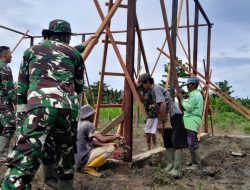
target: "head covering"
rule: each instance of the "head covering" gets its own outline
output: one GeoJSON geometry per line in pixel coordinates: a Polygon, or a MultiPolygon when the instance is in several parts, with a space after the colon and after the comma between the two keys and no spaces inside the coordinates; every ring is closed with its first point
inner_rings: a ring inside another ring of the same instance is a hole
{"type": "Polygon", "coordinates": [[[93,107],[88,104],[86,105],[85,105],[80,108],[80,112],[79,115],[80,119],[85,119],[91,116],[91,115],[95,114],[95,109],[94,111],[93,107]]]}
{"type": "Polygon", "coordinates": [[[187,81],[183,86],[190,84],[199,84],[199,78],[195,77],[191,77],[190,78],[189,77],[187,81]]]}
{"type": "Polygon", "coordinates": [[[45,38],[46,37],[51,33],[67,33],[71,35],[74,34],[71,31],[71,27],[69,22],[68,22],[64,20],[56,19],[52,21],[51,21],[49,25],[49,28],[47,29],[43,29],[42,34],[45,38]]]}
{"type": "Polygon", "coordinates": [[[142,74],[139,78],[137,82],[137,88],[138,88],[142,87],[143,83],[148,80],[152,79],[151,75],[149,73],[146,73],[142,74]]]}

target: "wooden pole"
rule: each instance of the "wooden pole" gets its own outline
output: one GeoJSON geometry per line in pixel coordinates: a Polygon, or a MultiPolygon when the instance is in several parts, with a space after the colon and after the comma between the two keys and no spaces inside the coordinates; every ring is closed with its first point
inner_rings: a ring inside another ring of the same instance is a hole
{"type": "MultiPolygon", "coordinates": [[[[158,56],[155,63],[151,73],[151,77],[152,76],[155,70],[161,56],[161,52],[159,52],[158,56]]],[[[167,40],[167,38],[166,38],[163,44],[161,49],[163,50],[166,44],[167,40]]]]}
{"type": "Polygon", "coordinates": [[[90,41],[90,42],[85,49],[86,50],[82,53],[82,57],[84,61],[86,60],[92,50],[99,39],[102,33],[108,24],[118,8],[122,1],[123,0],[116,0],[116,1],[109,12],[106,17],[101,20],[103,20],[101,25],[99,27],[95,34],[95,38],[92,38],[94,39],[90,41]]]}
{"type": "MultiPolygon", "coordinates": [[[[201,80],[200,82],[204,85],[206,85],[206,82],[208,82],[209,82],[210,86],[209,84],[208,88],[221,98],[228,104],[248,119],[250,120],[250,117],[249,110],[243,106],[238,103],[232,98],[225,93],[218,87],[210,81],[207,80],[205,76],[204,76],[196,70],[195,70],[198,76],[200,76],[203,80],[207,81],[205,82],[204,82],[201,80]],[[210,87],[213,86],[214,88],[210,87]],[[243,110],[244,107],[244,112],[243,110]]],[[[186,67],[176,61],[175,62],[176,66],[177,65],[185,71],[191,75],[195,75],[187,69],[186,68],[186,67]]],[[[160,51],[167,57],[170,58],[170,56],[164,52],[159,48],[156,48],[160,51]]],[[[194,70],[193,66],[192,68],[191,66],[192,70],[194,70]]]]}
{"type": "Polygon", "coordinates": [[[194,40],[193,55],[193,68],[194,68],[193,72],[196,76],[197,65],[198,53],[198,32],[199,16],[199,5],[197,2],[195,5],[195,11],[194,26],[195,24],[194,31],[194,40]]]}
{"type": "MultiPolygon", "coordinates": [[[[177,21],[177,38],[178,36],[178,32],[180,21],[182,9],[183,4],[183,0],[181,0],[178,12],[177,21]]],[[[151,77],[152,76],[155,70],[161,56],[161,52],[160,51],[158,55],[152,71],[151,73],[151,77]]],[[[163,44],[161,49],[163,50],[165,46],[167,41],[167,37],[166,37],[163,44]]],[[[171,26],[170,30],[172,28],[171,26]]],[[[168,81],[170,79],[169,77],[168,81]]],[[[168,86],[165,87],[168,88],[168,86]]],[[[168,84],[167,82],[166,84],[168,84]]]]}
{"type": "MultiPolygon", "coordinates": [[[[137,79],[139,78],[141,69],[141,49],[138,41],[138,47],[137,62],[137,79]]],[[[140,116],[139,112],[139,108],[136,104],[136,117],[135,115],[136,120],[135,122],[136,124],[137,129],[139,126],[139,116],[140,116]]]]}
{"type": "MultiPolygon", "coordinates": [[[[136,30],[138,38],[138,42],[140,47],[141,54],[143,59],[144,64],[146,73],[149,73],[149,69],[147,60],[145,51],[144,47],[141,33],[138,21],[138,19],[136,16],[136,30]]],[[[138,71],[137,72],[138,74],[138,71]]]]}
{"type": "Polygon", "coordinates": [[[168,65],[168,73],[166,82],[165,89],[168,90],[170,78],[170,65],[168,65]]]}
{"type": "MultiPolygon", "coordinates": [[[[97,128],[99,121],[100,105],[102,101],[102,95],[104,79],[104,75],[106,66],[107,56],[108,49],[109,43],[108,45],[109,37],[106,33],[105,38],[105,40],[103,54],[102,64],[101,71],[99,86],[98,90],[98,94],[96,106],[96,113],[94,123],[95,127],[97,128]]],[[[113,4],[113,0],[110,0],[109,3],[108,12],[110,11],[113,4]]],[[[109,28],[111,20],[108,24],[109,28]]]]}
{"type": "MultiPolygon", "coordinates": [[[[210,60],[211,44],[211,26],[208,26],[208,30],[207,45],[207,59],[206,66],[205,75],[208,80],[211,81],[211,76],[209,76],[210,66],[210,60]]],[[[207,134],[208,130],[208,120],[209,104],[209,96],[208,98],[208,102],[205,108],[205,131],[207,134]]],[[[207,85],[209,85],[209,82],[206,82],[207,85]]],[[[209,88],[207,88],[207,91],[209,91],[209,88]]]]}
{"type": "Polygon", "coordinates": [[[30,39],[30,47],[34,45],[34,38],[32,36],[30,39]]]}
{"type": "MultiPolygon", "coordinates": [[[[169,50],[170,56],[170,64],[174,64],[175,66],[175,59],[174,50],[172,44],[170,32],[169,28],[167,15],[166,10],[165,4],[164,0],[160,0],[162,13],[164,22],[164,25],[166,29],[165,31],[166,33],[169,50]]],[[[173,75],[172,77],[174,78],[174,84],[177,92],[179,95],[180,90],[178,82],[178,77],[176,73],[176,69],[177,68],[173,67],[174,69],[170,72],[172,72],[170,76],[173,75]]],[[[173,91],[171,96],[174,98],[175,92],[173,91]]],[[[181,103],[180,99],[178,97],[179,103],[179,104],[181,103]]],[[[171,79],[170,80],[170,82],[173,82],[171,79]]],[[[162,53],[166,53],[164,52],[162,51],[162,53]]],[[[170,84],[171,86],[171,83],[170,84]]]]}
{"type": "MultiPolygon", "coordinates": [[[[204,107],[202,115],[202,120],[200,125],[199,132],[200,133],[202,132],[202,128],[203,122],[206,116],[206,110],[209,104],[209,89],[210,88],[206,87],[206,93],[204,101],[204,107]]],[[[208,133],[208,127],[205,122],[205,133],[208,133]]],[[[212,73],[212,71],[210,71],[210,74],[209,74],[207,79],[210,81],[212,73]]]]}
{"type": "Polygon", "coordinates": [[[11,52],[12,55],[13,53],[16,49],[18,46],[22,41],[25,37],[29,31],[28,29],[26,32],[27,33],[24,33],[20,40],[18,42],[15,46],[11,52]]]}
{"type": "Polygon", "coordinates": [[[178,78],[176,79],[175,77],[176,77],[174,73],[176,72],[175,64],[174,63],[176,59],[176,47],[177,29],[177,20],[178,4],[178,0],[172,0],[172,22],[171,39],[171,45],[172,47],[170,51],[172,51],[172,56],[170,53],[170,57],[173,56],[173,59],[171,59],[170,70],[170,79],[169,83],[170,89],[170,94],[173,100],[174,100],[175,96],[175,86],[178,85],[178,84],[175,84],[175,83],[177,79],[177,83],[178,83],[178,78]]]}
{"type": "Polygon", "coordinates": [[[190,26],[189,21],[189,0],[186,0],[186,12],[187,26],[187,35],[188,49],[188,56],[189,60],[188,60],[190,65],[189,67],[189,71],[191,71],[191,64],[192,66],[191,59],[191,54],[190,39],[190,29],[189,24],[190,26]]]}
{"type": "MultiPolygon", "coordinates": [[[[129,86],[128,81],[125,81],[124,89],[124,93],[123,108],[125,114],[124,117],[123,127],[123,131],[125,142],[125,144],[131,148],[127,150],[124,157],[124,161],[129,162],[133,161],[132,160],[132,150],[133,122],[133,94],[129,86]]],[[[136,0],[129,0],[128,2],[127,23],[127,38],[126,59],[126,67],[128,71],[131,78],[133,78],[134,72],[134,63],[135,41],[135,37],[136,15],[136,0]]]]}
{"type": "MultiPolygon", "coordinates": [[[[144,107],[141,101],[138,93],[133,82],[127,69],[126,66],[125,62],[124,62],[120,52],[116,44],[113,36],[110,31],[110,29],[107,25],[106,27],[106,31],[109,36],[111,42],[114,50],[121,66],[125,75],[126,80],[128,83],[132,91],[137,104],[139,107],[142,115],[144,116],[146,115],[144,107]]],[[[99,14],[102,20],[104,19],[104,16],[100,6],[98,0],[94,0],[94,2],[97,8],[99,14]]]]}

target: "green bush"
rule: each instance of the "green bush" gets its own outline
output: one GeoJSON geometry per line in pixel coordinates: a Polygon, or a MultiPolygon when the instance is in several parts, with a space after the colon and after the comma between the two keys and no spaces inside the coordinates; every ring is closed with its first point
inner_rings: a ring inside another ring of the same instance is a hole
{"type": "Polygon", "coordinates": [[[248,120],[244,117],[233,112],[216,112],[215,115],[214,120],[214,124],[217,126],[225,129],[230,127],[241,128],[245,130],[246,132],[248,129],[250,133],[250,121],[248,120]]]}

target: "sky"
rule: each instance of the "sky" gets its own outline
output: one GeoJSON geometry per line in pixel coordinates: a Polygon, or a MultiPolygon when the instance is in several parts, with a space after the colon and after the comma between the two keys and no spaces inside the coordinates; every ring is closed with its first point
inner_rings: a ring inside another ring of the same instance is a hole
{"type": "MultiPolygon", "coordinates": [[[[250,96],[250,90],[248,80],[250,69],[250,26],[249,22],[250,14],[250,1],[246,0],[199,0],[213,25],[212,32],[211,65],[213,82],[228,80],[233,87],[234,92],[233,96],[237,97],[246,98],[250,96]]],[[[40,35],[42,30],[48,27],[49,22],[54,19],[64,19],[70,22],[73,32],[95,32],[101,23],[98,13],[92,0],[74,0],[70,1],[66,0],[38,0],[34,1],[28,0],[1,0],[1,11],[0,24],[20,31],[25,32],[29,29],[29,35],[40,35]]],[[[163,27],[163,21],[161,13],[160,4],[158,0],[137,0],[137,14],[140,28],[153,27],[163,27]]],[[[165,31],[156,31],[152,32],[143,32],[142,35],[150,71],[156,60],[158,53],[156,48],[161,47],[165,37],[165,31]]],[[[102,40],[105,36],[101,36],[99,42],[93,50],[85,63],[91,83],[99,81],[99,74],[101,67],[103,48],[102,40]]],[[[16,82],[23,53],[29,46],[29,40],[24,40],[17,48],[13,55],[11,66],[14,79],[16,82]]],[[[203,65],[202,61],[206,56],[207,28],[203,27],[199,31],[198,68],[203,74],[203,65]]],[[[18,41],[22,36],[5,30],[0,28],[0,45],[6,45],[13,48],[18,41]]],[[[112,20],[111,27],[112,30],[122,30],[126,29],[126,10],[121,8],[115,14],[112,20]]],[[[106,71],[111,72],[121,72],[122,70],[111,46],[109,46],[106,71]]],[[[104,81],[115,89],[123,89],[124,77],[111,77],[107,76],[104,81]]],[[[153,76],[156,82],[160,81],[164,72],[163,65],[168,62],[168,58],[162,57],[153,76]]],[[[169,22],[171,24],[171,4],[172,0],[165,0],[169,22]]],[[[186,30],[180,29],[179,34],[187,50],[186,30]]],[[[186,58],[179,44],[177,46],[177,56],[185,62],[186,58]]],[[[126,34],[115,34],[114,37],[116,41],[126,41],[126,34]]],[[[186,21],[185,16],[186,12],[184,2],[180,25],[185,25],[186,21]]],[[[194,3],[190,0],[190,22],[193,23],[194,3]]],[[[71,41],[71,46],[78,45],[81,41],[81,37],[73,37],[71,41]]],[[[105,14],[107,13],[107,8],[104,0],[99,0],[102,8],[105,14]]],[[[119,44],[119,49],[125,62],[125,47],[119,44]]],[[[200,15],[200,23],[205,23],[204,19],[200,15]]],[[[193,30],[191,30],[191,41],[193,38],[193,30]]],[[[41,39],[37,39],[34,43],[38,43],[41,39]]],[[[125,0],[122,4],[127,4],[125,0]]],[[[137,56],[135,56],[135,61],[137,60],[137,56]]]]}

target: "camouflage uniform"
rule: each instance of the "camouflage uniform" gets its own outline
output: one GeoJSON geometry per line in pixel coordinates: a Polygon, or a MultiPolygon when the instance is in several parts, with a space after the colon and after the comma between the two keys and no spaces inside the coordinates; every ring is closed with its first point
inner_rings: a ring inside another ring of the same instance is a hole
{"type": "MultiPolygon", "coordinates": [[[[13,107],[14,104],[15,106],[16,98],[15,88],[14,86],[11,68],[4,62],[0,60],[0,135],[1,133],[0,139],[1,147],[2,147],[7,150],[9,146],[9,141],[11,140],[6,140],[12,138],[15,132],[15,115],[13,107]]],[[[4,150],[0,150],[0,157],[1,159],[5,159],[7,153],[8,152],[4,150]]]]}
{"type": "MultiPolygon", "coordinates": [[[[64,43],[49,40],[41,44],[35,45],[24,52],[23,61],[19,72],[17,98],[17,112],[27,111],[27,117],[21,129],[21,133],[14,149],[7,160],[7,165],[10,169],[10,175],[2,182],[2,190],[13,189],[32,189],[30,184],[39,166],[39,161],[43,159],[42,149],[45,145],[48,138],[53,136],[55,144],[58,149],[57,162],[58,160],[57,173],[58,179],[65,180],[69,180],[73,179],[73,173],[74,155],[73,151],[71,122],[76,121],[79,105],[77,98],[77,94],[81,93],[83,86],[83,61],[80,54],[75,48],[71,47],[64,43]]],[[[50,23],[49,30],[56,32],[60,32],[71,31],[69,23],[62,20],[55,20],[50,23]]]]}
{"type": "MultiPolygon", "coordinates": [[[[54,131],[54,132],[47,136],[46,141],[43,148],[42,153],[43,156],[42,161],[44,165],[51,165],[57,162],[57,156],[58,149],[55,143],[55,139],[54,136],[56,133],[56,131],[54,131]]],[[[77,121],[75,120],[71,122],[72,136],[74,152],[76,153],[76,141],[77,125],[77,121]]],[[[85,47],[83,44],[79,44],[79,45],[73,47],[81,53],[84,51],[85,47]]]]}

